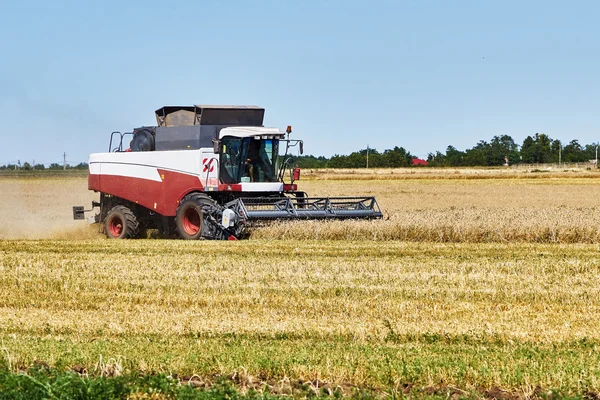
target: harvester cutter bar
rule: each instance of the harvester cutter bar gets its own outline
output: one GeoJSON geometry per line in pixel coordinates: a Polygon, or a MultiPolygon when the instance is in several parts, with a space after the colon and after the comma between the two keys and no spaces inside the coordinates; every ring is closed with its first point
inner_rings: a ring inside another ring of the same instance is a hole
{"type": "Polygon", "coordinates": [[[241,218],[248,221],[283,219],[378,219],[384,217],[374,197],[317,197],[313,198],[295,197],[259,197],[255,198],[239,198],[225,205],[231,209],[241,218]]]}

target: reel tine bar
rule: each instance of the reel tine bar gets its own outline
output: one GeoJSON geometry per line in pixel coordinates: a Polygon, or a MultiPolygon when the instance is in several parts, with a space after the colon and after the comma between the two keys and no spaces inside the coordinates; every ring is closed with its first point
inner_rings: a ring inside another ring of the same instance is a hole
{"type": "Polygon", "coordinates": [[[320,197],[316,198],[270,197],[258,197],[256,198],[239,198],[225,205],[230,208],[238,215],[245,220],[302,219],[378,219],[384,217],[374,197],[320,197]]]}

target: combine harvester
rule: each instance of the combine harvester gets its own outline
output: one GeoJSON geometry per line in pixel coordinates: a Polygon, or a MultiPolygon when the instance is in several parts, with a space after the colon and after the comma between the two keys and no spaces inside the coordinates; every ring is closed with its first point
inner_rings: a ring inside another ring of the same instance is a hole
{"type": "Polygon", "coordinates": [[[255,221],[307,219],[370,219],[383,218],[375,197],[308,197],[305,192],[298,191],[295,181],[300,179],[300,168],[292,168],[289,150],[296,147],[303,153],[303,141],[289,139],[291,126],[284,132],[276,128],[263,127],[264,109],[254,106],[197,106],[166,106],[156,111],[157,126],[141,127],[128,133],[112,132],[108,152],[91,154],[89,158],[88,189],[101,193],[99,202],[92,202],[92,209],[85,211],[83,206],[73,206],[73,219],[85,219],[85,213],[99,207],[99,213],[88,218],[89,222],[101,224],[108,238],[136,238],[146,229],[157,229],[167,235],[177,234],[181,239],[240,239],[247,236],[249,224],[255,221]],[[285,155],[279,155],[280,146],[285,148],[285,155]],[[124,140],[130,140],[128,148],[124,149],[124,140]],[[289,183],[284,182],[289,171],[289,183]]]}

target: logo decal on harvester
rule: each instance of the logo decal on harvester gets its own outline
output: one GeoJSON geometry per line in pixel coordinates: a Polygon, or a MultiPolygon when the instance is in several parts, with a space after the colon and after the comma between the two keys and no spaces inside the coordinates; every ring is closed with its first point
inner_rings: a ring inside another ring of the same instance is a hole
{"type": "MultiPolygon", "coordinates": [[[[203,161],[203,172],[207,172],[208,170],[209,164],[207,164],[208,158],[204,158],[203,161]]],[[[210,171],[208,172],[213,172],[214,170],[214,166],[211,162],[210,165],[210,171]]],[[[212,162],[212,159],[211,160],[212,162]]]]}

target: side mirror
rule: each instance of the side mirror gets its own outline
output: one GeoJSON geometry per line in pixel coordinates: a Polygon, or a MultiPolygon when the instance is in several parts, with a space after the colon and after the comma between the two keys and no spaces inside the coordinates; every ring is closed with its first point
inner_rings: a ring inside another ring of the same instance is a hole
{"type": "Polygon", "coordinates": [[[220,152],[220,148],[221,142],[218,140],[213,139],[213,148],[214,154],[219,154],[220,152]]]}
{"type": "Polygon", "coordinates": [[[299,145],[300,154],[303,154],[303,142],[301,141],[300,140],[299,145]]]}

